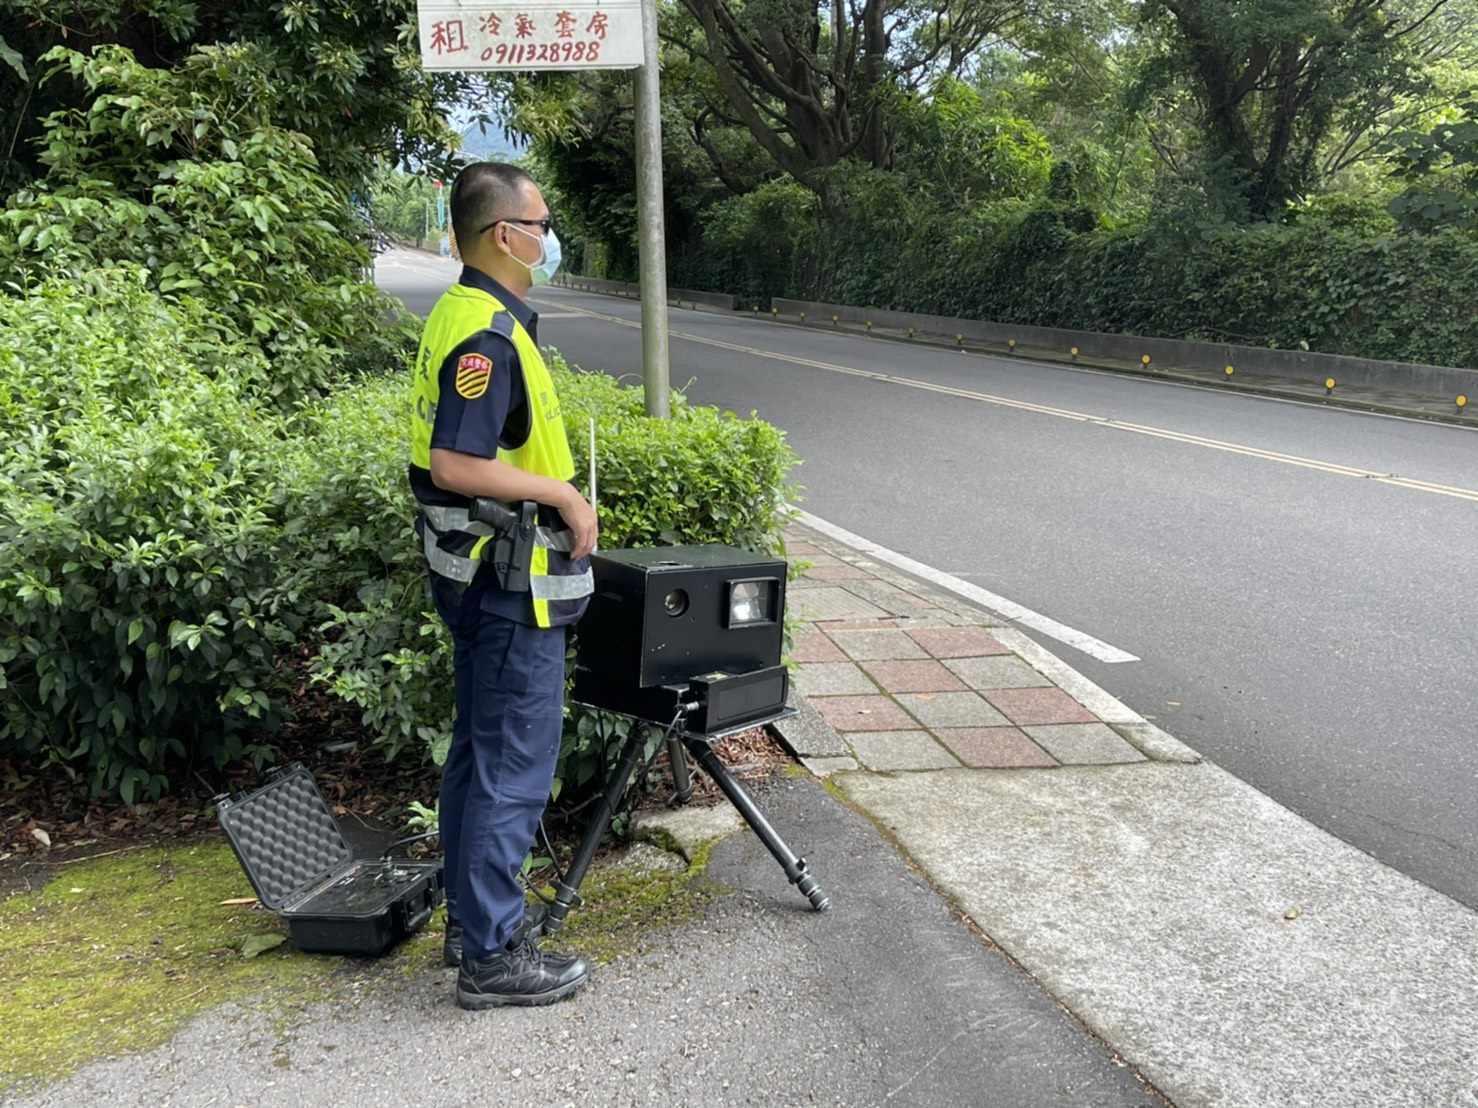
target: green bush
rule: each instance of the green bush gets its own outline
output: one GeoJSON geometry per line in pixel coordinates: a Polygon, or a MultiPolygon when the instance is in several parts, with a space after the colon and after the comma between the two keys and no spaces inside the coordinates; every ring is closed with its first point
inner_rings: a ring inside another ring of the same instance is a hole
{"type": "MultiPolygon", "coordinates": [[[[14,429],[13,445],[0,458],[0,751],[51,764],[126,802],[158,796],[183,772],[269,758],[272,735],[288,709],[290,661],[307,645],[316,679],[359,708],[373,742],[389,758],[442,757],[450,732],[452,706],[449,638],[430,604],[405,473],[406,364],[391,375],[357,378],[288,414],[247,385],[265,371],[259,349],[229,337],[216,315],[195,302],[171,303],[153,292],[139,270],[120,269],[43,282],[22,296],[0,299],[0,411],[14,429]],[[79,289],[87,294],[88,312],[75,311],[79,289]]],[[[580,472],[588,466],[586,419],[597,418],[604,546],[721,541],[755,549],[778,550],[793,458],[776,428],[674,400],[673,420],[646,419],[639,392],[603,376],[575,372],[552,358],[580,472]]],[[[563,773],[573,788],[599,772],[597,722],[577,712],[569,720],[563,773]]]]}
{"type": "Polygon", "coordinates": [[[695,248],[677,251],[669,263],[669,283],[676,287],[711,288],[733,293],[753,302],[767,304],[771,297],[786,296],[815,279],[818,252],[816,195],[791,181],[776,181],[763,184],[753,192],[721,201],[706,212],[701,239],[695,248]]]}
{"type": "MultiPolygon", "coordinates": [[[[248,386],[268,372],[260,350],[231,336],[200,303],[171,304],[149,290],[143,272],[119,269],[42,283],[22,297],[0,298],[0,411],[16,431],[0,462],[0,750],[47,761],[128,802],[165,792],[174,773],[269,757],[269,740],[288,708],[287,660],[333,612],[359,609],[379,584],[408,581],[421,556],[411,536],[412,505],[405,487],[402,421],[405,365],[393,377],[358,379],[288,416],[248,386]],[[76,311],[79,294],[86,294],[87,313],[76,311]]],[[[418,580],[410,590],[418,617],[426,604],[418,580]]]]}
{"type": "Polygon", "coordinates": [[[204,313],[168,306],[147,291],[137,270],[93,274],[85,313],[77,310],[77,290],[69,283],[47,282],[23,298],[0,299],[0,406],[13,435],[0,463],[0,682],[5,697],[0,749],[42,758],[127,801],[160,794],[168,787],[167,771],[196,761],[217,766],[262,752],[251,737],[274,724],[281,706],[273,696],[277,653],[302,627],[291,580],[268,554],[275,544],[279,417],[254,408],[227,367],[261,371],[261,354],[241,343],[227,344],[204,313]]]}
{"type": "Polygon", "coordinates": [[[0,218],[0,284],[17,290],[52,276],[76,279],[96,268],[128,263],[144,268],[154,289],[180,305],[198,304],[216,317],[207,324],[227,345],[245,344],[261,355],[231,366],[232,374],[285,405],[339,384],[343,376],[380,368],[397,359],[407,340],[405,325],[384,325],[392,303],[360,278],[370,259],[343,190],[323,177],[305,137],[273,125],[272,87],[253,48],[238,46],[198,50],[174,70],[149,69],[120,47],[104,47],[89,55],[58,48],[44,58],[48,82],[79,81],[93,98],[85,109],[54,113],[40,140],[47,173],[7,200],[0,218]]]}

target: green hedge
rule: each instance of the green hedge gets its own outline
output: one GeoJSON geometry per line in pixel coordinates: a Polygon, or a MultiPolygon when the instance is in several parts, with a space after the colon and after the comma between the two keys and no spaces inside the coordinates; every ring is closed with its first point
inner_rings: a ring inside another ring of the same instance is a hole
{"type": "Polygon", "coordinates": [[[1280,224],[1236,225],[1206,219],[1192,208],[1161,211],[1135,227],[1111,228],[1090,209],[1063,200],[1014,198],[948,208],[912,194],[903,179],[858,173],[836,182],[826,213],[799,187],[773,185],[717,206],[699,244],[675,255],[668,277],[674,285],[757,296],[783,296],[1041,326],[1215,341],[1453,366],[1478,366],[1478,331],[1471,306],[1478,301],[1478,236],[1457,229],[1403,233],[1382,210],[1347,212],[1334,205],[1311,204],[1280,224]]]}
{"type": "Polygon", "coordinates": [[[70,282],[47,282],[23,298],[0,299],[0,406],[13,437],[0,459],[0,680],[6,705],[0,723],[0,752],[17,750],[89,778],[95,791],[134,800],[166,791],[169,771],[199,760],[216,765],[264,753],[252,740],[279,716],[274,658],[301,626],[290,577],[266,553],[276,546],[280,416],[254,408],[231,369],[264,373],[259,352],[223,340],[211,316],[170,307],[145,289],[139,272],[96,273],[85,284],[87,311],[78,311],[78,289],[70,282]]]}
{"type": "MultiPolygon", "coordinates": [[[[320,400],[288,412],[248,383],[267,373],[259,349],[224,332],[218,316],[193,303],[170,303],[148,288],[146,274],[125,268],[41,283],[22,296],[0,298],[0,411],[14,431],[0,464],[0,753],[52,765],[128,802],[161,795],[182,774],[270,757],[272,736],[287,711],[294,661],[307,647],[316,679],[361,708],[373,742],[388,757],[424,758],[446,742],[452,714],[447,635],[431,609],[405,476],[406,372],[349,378],[320,400]]],[[[573,373],[556,358],[554,367],[581,472],[586,465],[585,420],[595,414],[600,429],[603,545],[718,541],[777,550],[793,457],[774,427],[675,402],[674,418],[665,424],[644,417],[639,393],[602,376],[573,373]]],[[[570,718],[565,772],[576,785],[595,773],[593,719],[570,718]]]]}
{"type": "Polygon", "coordinates": [[[943,300],[947,314],[1035,325],[1214,341],[1453,366],[1478,366],[1478,333],[1471,305],[1478,302],[1478,240],[1458,232],[1376,235],[1329,227],[1316,218],[1287,225],[1219,226],[1181,235],[1171,228],[1116,234],[1081,232],[1065,224],[1059,214],[1038,209],[994,243],[989,240],[943,279],[937,299],[917,291],[899,298],[903,310],[936,310],[943,300]]]}

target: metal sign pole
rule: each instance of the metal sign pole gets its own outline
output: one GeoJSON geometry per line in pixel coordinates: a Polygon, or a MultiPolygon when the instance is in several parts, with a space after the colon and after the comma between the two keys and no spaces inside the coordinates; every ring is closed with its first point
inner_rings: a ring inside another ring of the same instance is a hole
{"type": "Polygon", "coordinates": [[[640,290],[643,346],[643,373],[646,414],[663,419],[670,417],[669,388],[670,384],[665,249],[657,12],[654,0],[642,0],[643,65],[635,71],[635,119],[637,135],[637,189],[639,224],[640,290]]]}
{"type": "MultiPolygon", "coordinates": [[[[667,419],[670,408],[657,9],[653,0],[484,0],[416,0],[422,66],[428,71],[561,70],[635,69],[635,111],[645,407],[648,415],[667,419]]],[[[438,188],[438,226],[444,228],[444,193],[438,188]]]]}

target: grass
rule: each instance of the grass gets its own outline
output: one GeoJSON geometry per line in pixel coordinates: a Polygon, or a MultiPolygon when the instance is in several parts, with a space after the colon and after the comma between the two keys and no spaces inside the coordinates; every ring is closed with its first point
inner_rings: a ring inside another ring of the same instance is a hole
{"type": "MultiPolygon", "coordinates": [[[[685,871],[661,872],[638,875],[599,865],[591,870],[579,889],[585,904],[571,910],[560,933],[542,940],[548,948],[578,953],[600,967],[632,952],[653,928],[691,922],[700,916],[707,902],[724,890],[692,882],[706,870],[712,843],[699,849],[685,871]]],[[[408,977],[441,966],[443,911],[439,912],[424,932],[401,946],[394,956],[396,966],[408,977]]],[[[544,895],[553,897],[553,888],[543,888],[544,895]]]]}

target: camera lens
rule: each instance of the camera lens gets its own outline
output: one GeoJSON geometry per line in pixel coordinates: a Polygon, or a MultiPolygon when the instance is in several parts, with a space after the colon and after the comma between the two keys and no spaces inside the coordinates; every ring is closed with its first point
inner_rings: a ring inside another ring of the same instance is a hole
{"type": "Polygon", "coordinates": [[[664,598],[664,609],[669,616],[680,616],[687,610],[689,601],[687,593],[681,589],[677,589],[668,593],[664,598]]]}

